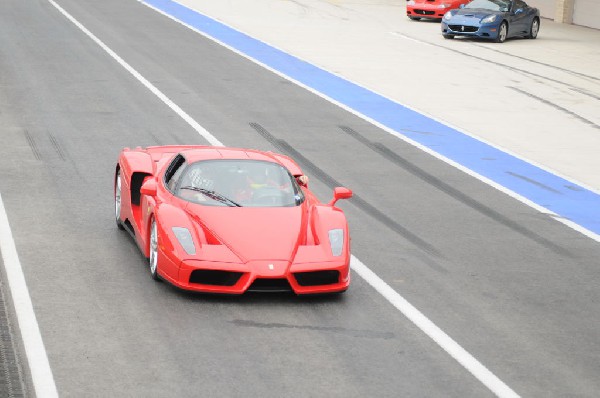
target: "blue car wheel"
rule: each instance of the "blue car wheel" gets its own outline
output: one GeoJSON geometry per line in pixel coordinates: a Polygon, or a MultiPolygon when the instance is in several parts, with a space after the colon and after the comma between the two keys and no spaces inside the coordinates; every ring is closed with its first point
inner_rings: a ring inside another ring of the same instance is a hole
{"type": "Polygon", "coordinates": [[[502,43],[506,40],[508,31],[508,24],[505,22],[507,21],[503,21],[500,26],[498,30],[498,35],[495,42],[502,43]]]}
{"type": "Polygon", "coordinates": [[[539,31],[540,23],[539,19],[537,17],[533,19],[531,24],[529,33],[527,36],[528,39],[534,39],[536,38],[539,31]]]}

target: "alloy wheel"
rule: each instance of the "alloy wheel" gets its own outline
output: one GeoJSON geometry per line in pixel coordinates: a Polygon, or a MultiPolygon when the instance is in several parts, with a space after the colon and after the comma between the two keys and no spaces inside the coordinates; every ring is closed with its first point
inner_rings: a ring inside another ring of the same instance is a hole
{"type": "Polygon", "coordinates": [[[506,40],[507,34],[507,25],[504,21],[500,26],[498,34],[498,38],[497,41],[501,43],[502,43],[506,40]]]}
{"type": "Polygon", "coordinates": [[[121,182],[120,171],[117,171],[115,178],[115,199],[114,197],[115,205],[115,218],[117,225],[119,229],[124,229],[121,220],[121,216],[122,198],[121,193],[122,189],[121,186],[121,182]]]}
{"type": "Polygon", "coordinates": [[[538,19],[534,19],[532,22],[530,34],[529,38],[534,39],[537,37],[539,30],[539,21],[538,19]]]}
{"type": "Polygon", "coordinates": [[[157,226],[155,220],[152,220],[150,235],[150,249],[149,264],[151,275],[153,279],[158,280],[157,265],[158,267],[158,252],[157,254],[158,246],[158,237],[157,226]]]}

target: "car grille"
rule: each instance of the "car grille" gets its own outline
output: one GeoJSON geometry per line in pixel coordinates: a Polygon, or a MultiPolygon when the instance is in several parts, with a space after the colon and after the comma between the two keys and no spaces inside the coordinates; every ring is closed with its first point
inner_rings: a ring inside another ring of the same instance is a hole
{"type": "Polygon", "coordinates": [[[189,283],[192,283],[209,285],[224,286],[231,286],[235,285],[238,281],[242,274],[241,272],[234,272],[218,270],[195,270],[191,272],[189,283]]]}
{"type": "Polygon", "coordinates": [[[297,283],[302,286],[314,286],[321,285],[334,284],[339,282],[339,272],[334,270],[328,270],[324,271],[320,271],[304,272],[294,273],[297,283]]]}
{"type": "Polygon", "coordinates": [[[435,11],[422,10],[416,9],[414,10],[413,10],[415,14],[424,15],[434,15],[435,13],[435,11]]]}
{"type": "Polygon", "coordinates": [[[292,291],[291,287],[287,279],[283,278],[256,278],[247,291],[262,292],[287,292],[292,291]]]}
{"type": "Polygon", "coordinates": [[[468,33],[476,32],[478,29],[479,28],[475,26],[455,25],[448,25],[449,29],[455,32],[470,32],[468,33]]]}

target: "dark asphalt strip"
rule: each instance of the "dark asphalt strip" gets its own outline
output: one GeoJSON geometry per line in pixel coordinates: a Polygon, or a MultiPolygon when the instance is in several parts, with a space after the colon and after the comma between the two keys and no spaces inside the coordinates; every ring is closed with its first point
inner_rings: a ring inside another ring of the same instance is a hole
{"type": "Polygon", "coordinates": [[[19,336],[13,332],[8,316],[7,305],[5,298],[8,290],[4,284],[0,282],[0,397],[9,398],[27,397],[26,392],[22,369],[19,360],[14,342],[14,336],[19,336]]]}
{"type": "Polygon", "coordinates": [[[588,96],[597,100],[600,100],[600,96],[594,94],[582,89],[574,88],[570,88],[570,89],[581,94],[588,96]]]}
{"type": "Polygon", "coordinates": [[[558,195],[562,195],[562,192],[559,191],[553,188],[539,182],[528,177],[519,174],[514,172],[508,172],[506,173],[510,175],[523,180],[540,188],[558,195]]]}
{"type": "MultiPolygon", "coordinates": [[[[458,50],[441,45],[419,39],[402,33],[398,33],[399,36],[402,36],[412,40],[434,46],[455,53],[481,61],[525,75],[541,79],[569,87],[570,88],[574,88],[575,86],[563,81],[547,77],[522,68],[519,68],[482,57],[474,55],[458,50]]],[[[557,69],[569,74],[596,81],[600,79],[592,76],[583,74],[562,68],[557,67],[535,61],[521,57],[516,57],[535,63],[555,69],[557,69]]],[[[485,49],[491,50],[486,46],[485,49]]],[[[468,42],[468,39],[464,40],[468,42]]]]}
{"type": "Polygon", "coordinates": [[[295,329],[311,331],[322,331],[346,335],[353,337],[366,338],[388,339],[392,339],[396,337],[394,333],[375,330],[363,330],[339,327],[306,325],[297,325],[278,323],[272,323],[258,322],[250,320],[237,319],[229,322],[237,326],[270,329],[274,328],[285,329],[295,329]]]}
{"type": "MultiPolygon", "coordinates": [[[[587,124],[596,129],[600,129],[600,125],[597,124],[592,121],[581,116],[576,113],[571,111],[552,102],[518,88],[509,86],[508,88],[527,96],[543,103],[569,115],[570,115],[584,123],[587,124]]],[[[581,92],[581,91],[571,88],[577,92],[581,92]]]]}
{"type": "Polygon", "coordinates": [[[571,258],[575,257],[569,251],[537,234],[489,207],[477,201],[434,176],[412,163],[403,158],[382,144],[369,141],[356,131],[349,127],[345,126],[338,126],[341,130],[367,147],[418,178],[483,215],[540,244],[558,254],[571,258]]]}
{"type": "MultiPolygon", "coordinates": [[[[443,255],[433,246],[388,216],[355,193],[350,202],[372,217],[376,219],[428,254],[443,259],[443,255]]],[[[327,186],[332,189],[343,185],[321,169],[295,149],[284,140],[278,139],[263,127],[256,123],[250,123],[250,126],[280,151],[288,155],[297,161],[303,169],[307,171],[327,186]]]]}
{"type": "Polygon", "coordinates": [[[565,68],[556,65],[552,65],[544,62],[537,61],[537,60],[509,53],[485,46],[477,43],[478,42],[473,42],[473,45],[479,47],[484,48],[487,50],[501,54],[510,57],[526,61],[564,72],[581,78],[589,79],[595,81],[600,81],[600,78],[578,72],[565,68]]]}

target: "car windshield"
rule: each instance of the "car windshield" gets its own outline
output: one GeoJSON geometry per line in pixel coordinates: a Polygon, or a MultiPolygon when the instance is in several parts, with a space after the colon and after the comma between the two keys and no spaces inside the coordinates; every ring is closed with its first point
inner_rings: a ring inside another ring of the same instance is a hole
{"type": "Polygon", "coordinates": [[[287,207],[300,205],[304,199],[303,192],[287,169],[276,163],[266,161],[244,160],[206,160],[196,162],[189,165],[181,176],[175,194],[185,200],[203,205],[241,207],[287,207]]]}
{"type": "Polygon", "coordinates": [[[509,11],[510,7],[510,0],[474,0],[464,6],[465,9],[483,9],[493,11],[498,11],[505,12],[509,11]]]}

